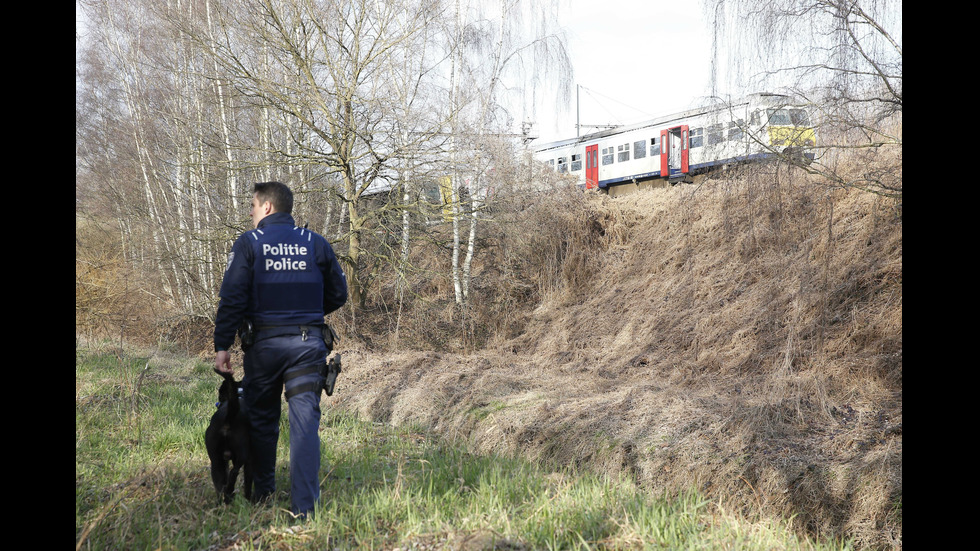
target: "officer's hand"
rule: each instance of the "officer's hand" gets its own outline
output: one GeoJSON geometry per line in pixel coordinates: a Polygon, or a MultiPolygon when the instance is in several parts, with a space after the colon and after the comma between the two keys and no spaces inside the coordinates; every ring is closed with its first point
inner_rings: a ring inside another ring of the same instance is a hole
{"type": "Polygon", "coordinates": [[[215,368],[216,371],[223,373],[233,374],[233,370],[230,364],[230,354],[227,350],[216,351],[215,368]]]}

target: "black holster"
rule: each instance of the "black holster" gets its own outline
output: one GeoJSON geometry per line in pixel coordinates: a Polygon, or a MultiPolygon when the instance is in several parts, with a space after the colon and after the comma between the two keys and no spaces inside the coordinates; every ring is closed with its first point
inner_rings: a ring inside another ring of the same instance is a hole
{"type": "Polygon", "coordinates": [[[243,352],[248,350],[255,342],[255,329],[250,319],[244,319],[241,324],[238,330],[238,334],[241,346],[243,352]]]}
{"type": "Polygon", "coordinates": [[[341,355],[338,353],[328,360],[325,365],[325,371],[324,390],[328,396],[332,396],[337,377],[342,372],[341,363],[341,355]]]}

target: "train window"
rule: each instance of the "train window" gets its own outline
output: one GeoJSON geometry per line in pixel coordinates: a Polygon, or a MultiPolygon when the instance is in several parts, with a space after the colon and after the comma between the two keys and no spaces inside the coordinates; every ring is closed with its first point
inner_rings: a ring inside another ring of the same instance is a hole
{"type": "Polygon", "coordinates": [[[617,162],[625,162],[630,160],[630,144],[628,143],[626,144],[622,144],[617,147],[617,162]]]}
{"type": "Polygon", "coordinates": [[[652,156],[661,155],[660,149],[659,138],[653,137],[650,141],[650,155],[652,156]]]}
{"type": "Polygon", "coordinates": [[[780,109],[778,110],[772,109],[767,111],[768,124],[773,125],[790,125],[791,121],[788,112],[785,110],[780,109]]]}
{"type": "Polygon", "coordinates": [[[733,141],[741,141],[744,137],[744,122],[741,118],[737,121],[733,121],[729,123],[728,140],[733,141]]]}
{"type": "Polygon", "coordinates": [[[614,160],[614,147],[608,147],[602,149],[602,164],[605,165],[613,164],[614,160]]]}
{"type": "Polygon", "coordinates": [[[707,145],[714,145],[720,143],[724,141],[724,137],[723,128],[721,124],[716,124],[708,127],[707,130],[707,145]]]}
{"type": "Polygon", "coordinates": [[[754,126],[758,126],[760,123],[760,111],[758,110],[754,110],[756,111],[753,111],[750,117],[750,124],[754,126]]]}
{"type": "Polygon", "coordinates": [[[573,154],[571,157],[571,171],[578,171],[582,169],[582,163],[581,154],[573,154]]]}
{"type": "Polygon", "coordinates": [[[809,126],[809,120],[806,111],[801,109],[779,109],[768,111],[768,123],[772,125],[795,126],[809,126]]]}
{"type": "Polygon", "coordinates": [[[690,148],[695,148],[703,146],[703,128],[690,129],[690,148]]]}
{"type": "Polygon", "coordinates": [[[646,140],[641,140],[634,142],[633,147],[633,158],[635,159],[644,158],[646,155],[646,140]]]}
{"type": "Polygon", "coordinates": [[[433,182],[426,182],[422,184],[419,196],[420,199],[434,205],[439,205],[443,203],[442,198],[441,189],[439,185],[433,182]]]}
{"type": "Polygon", "coordinates": [[[567,161],[567,157],[559,157],[557,160],[557,172],[564,173],[568,171],[567,161]]]}
{"type": "Polygon", "coordinates": [[[809,126],[810,124],[808,115],[806,111],[801,109],[790,109],[790,117],[792,121],[795,126],[809,126]]]}

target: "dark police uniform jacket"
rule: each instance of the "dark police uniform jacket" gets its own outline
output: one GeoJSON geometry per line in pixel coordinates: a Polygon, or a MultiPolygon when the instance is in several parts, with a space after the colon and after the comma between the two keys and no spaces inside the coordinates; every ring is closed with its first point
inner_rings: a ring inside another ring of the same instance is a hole
{"type": "Polygon", "coordinates": [[[215,350],[228,350],[234,343],[236,332],[244,319],[250,319],[255,327],[324,324],[324,316],[340,308],[347,301],[347,286],[345,276],[333,250],[324,237],[307,229],[297,227],[291,215],[286,213],[272,213],[261,220],[256,229],[243,233],[234,243],[220,290],[214,337],[215,350]]]}

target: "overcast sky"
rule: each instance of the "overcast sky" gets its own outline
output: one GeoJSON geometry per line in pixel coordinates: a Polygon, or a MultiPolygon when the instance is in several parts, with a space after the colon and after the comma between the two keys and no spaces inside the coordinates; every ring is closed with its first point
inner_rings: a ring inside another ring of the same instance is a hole
{"type": "MultiPolygon", "coordinates": [[[[583,134],[592,131],[584,125],[625,124],[690,108],[709,91],[711,39],[702,14],[701,2],[694,0],[569,0],[568,20],[563,24],[574,66],[576,85],[583,87],[579,91],[579,115],[583,134]]],[[[539,137],[536,144],[576,136],[576,97],[575,91],[565,113],[538,112],[534,128],[539,137]]]]}
{"type": "MultiPolygon", "coordinates": [[[[539,136],[535,144],[576,136],[576,85],[580,87],[578,105],[583,134],[595,130],[584,125],[626,124],[692,107],[708,90],[711,44],[699,0],[564,0],[566,8],[561,15],[575,74],[575,80],[569,104],[564,106],[553,105],[528,117],[534,122],[533,132],[539,136]]],[[[76,30],[83,32],[80,11],[76,1],[76,30]]]]}

